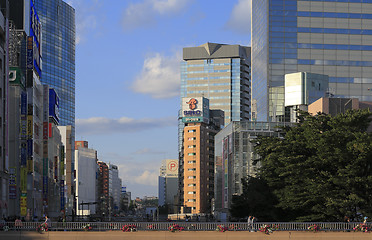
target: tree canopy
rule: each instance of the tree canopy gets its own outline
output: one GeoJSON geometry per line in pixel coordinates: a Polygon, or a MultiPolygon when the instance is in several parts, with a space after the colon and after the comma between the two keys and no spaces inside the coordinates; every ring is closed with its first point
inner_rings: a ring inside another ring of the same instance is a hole
{"type": "MultiPolygon", "coordinates": [[[[296,126],[283,128],[285,138],[267,137],[257,137],[255,150],[261,158],[256,163],[258,171],[254,181],[248,179],[242,180],[248,184],[252,183],[252,187],[245,187],[242,195],[234,199],[231,210],[233,214],[243,197],[246,203],[245,209],[250,209],[248,203],[257,200],[254,192],[247,190],[255,189],[254,185],[263,184],[267,185],[265,191],[267,196],[271,194],[272,198],[266,203],[267,207],[260,210],[263,216],[271,215],[274,220],[283,221],[342,221],[345,215],[355,220],[363,215],[372,216],[372,135],[366,131],[370,122],[371,113],[367,110],[350,110],[344,114],[340,114],[335,117],[320,113],[314,116],[304,112],[300,113],[299,122],[296,126]]],[[[262,220],[273,220],[265,216],[262,220]]],[[[253,214],[251,209],[247,215],[253,214]]]]}

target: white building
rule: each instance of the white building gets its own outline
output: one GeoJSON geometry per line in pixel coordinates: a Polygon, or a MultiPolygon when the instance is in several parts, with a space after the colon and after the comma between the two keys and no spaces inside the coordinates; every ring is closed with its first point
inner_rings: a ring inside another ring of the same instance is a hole
{"type": "Polygon", "coordinates": [[[76,193],[77,205],[76,207],[78,216],[84,216],[96,213],[96,205],[94,204],[96,201],[96,191],[97,169],[98,171],[97,162],[97,154],[96,150],[88,148],[82,147],[78,147],[75,151],[75,159],[76,181],[76,193]]]}
{"type": "Polygon", "coordinates": [[[174,197],[177,193],[178,189],[178,160],[174,159],[167,159],[162,161],[162,165],[160,168],[160,174],[158,180],[158,192],[159,196],[158,205],[160,206],[164,206],[165,204],[172,205],[174,204],[174,197]]]}

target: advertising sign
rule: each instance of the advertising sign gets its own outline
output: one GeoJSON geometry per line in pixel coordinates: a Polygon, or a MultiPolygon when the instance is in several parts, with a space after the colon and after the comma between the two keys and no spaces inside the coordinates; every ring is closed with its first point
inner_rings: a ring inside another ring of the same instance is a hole
{"type": "MultiPolygon", "coordinates": [[[[30,15],[30,36],[33,41],[32,48],[33,48],[32,61],[32,65],[40,77],[41,77],[41,27],[40,21],[35,9],[32,1],[31,0],[30,15]]],[[[28,50],[27,55],[28,53],[27,59],[29,58],[29,42],[27,48],[28,50]]],[[[29,66],[29,60],[27,60],[27,66],[29,66]]]]}
{"type": "Polygon", "coordinates": [[[178,161],[172,160],[166,160],[166,175],[169,176],[178,176],[178,161]]]}
{"type": "Polygon", "coordinates": [[[51,88],[49,90],[49,116],[53,118],[56,122],[58,125],[59,121],[59,98],[55,90],[51,88]]]}
{"type": "Polygon", "coordinates": [[[17,168],[13,167],[9,169],[9,199],[16,199],[17,195],[16,177],[16,169],[17,168]]]}
{"type": "Polygon", "coordinates": [[[191,122],[202,122],[209,123],[209,100],[205,98],[201,97],[197,97],[193,98],[182,98],[182,120],[184,123],[191,122]]]}
{"type": "Polygon", "coordinates": [[[33,62],[34,58],[33,53],[33,38],[32,36],[28,36],[27,39],[27,69],[32,70],[33,68],[33,62]]]}
{"type": "Polygon", "coordinates": [[[33,131],[33,117],[32,115],[28,115],[27,118],[27,133],[28,139],[32,139],[33,131]]]}
{"type": "Polygon", "coordinates": [[[64,210],[65,208],[65,203],[64,188],[64,180],[61,180],[60,183],[60,198],[61,210],[64,210]]]}
{"type": "Polygon", "coordinates": [[[21,216],[26,216],[27,212],[27,195],[26,193],[22,193],[20,199],[20,204],[21,216]]]}
{"type": "Polygon", "coordinates": [[[25,167],[21,167],[20,170],[20,189],[22,193],[27,193],[27,168],[25,167]]]}

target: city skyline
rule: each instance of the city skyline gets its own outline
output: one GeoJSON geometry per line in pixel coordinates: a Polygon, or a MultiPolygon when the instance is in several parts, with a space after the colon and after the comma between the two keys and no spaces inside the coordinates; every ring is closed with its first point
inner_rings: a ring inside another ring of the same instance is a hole
{"type": "Polygon", "coordinates": [[[178,159],[177,134],[177,117],[180,99],[180,69],[183,48],[199,46],[207,42],[250,46],[250,13],[250,0],[241,0],[225,2],[180,0],[176,1],[150,0],[124,2],[115,0],[107,2],[96,0],[67,0],[66,2],[75,8],[76,24],[76,141],[86,140],[92,148],[97,150],[99,160],[117,165],[119,169],[119,176],[133,197],[157,195],[157,182],[161,160],[169,158],[178,159]],[[214,4],[211,12],[210,4],[214,4]]]}

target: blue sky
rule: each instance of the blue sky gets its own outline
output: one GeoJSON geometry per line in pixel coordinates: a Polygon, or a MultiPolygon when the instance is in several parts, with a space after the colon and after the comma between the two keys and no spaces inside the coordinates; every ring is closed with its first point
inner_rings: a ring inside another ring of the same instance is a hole
{"type": "Polygon", "coordinates": [[[177,124],[177,113],[179,108],[180,64],[182,57],[182,48],[202,45],[207,42],[230,44],[250,45],[250,0],[89,0],[65,0],[76,9],[76,140],[84,140],[89,142],[89,147],[97,150],[99,160],[119,165],[119,174],[128,190],[132,192],[132,197],[158,196],[157,181],[161,160],[168,158],[178,159],[177,124]]]}

